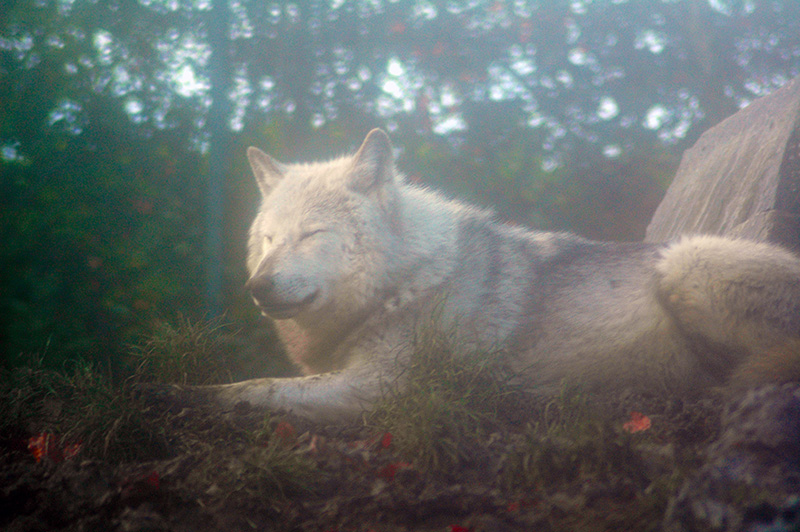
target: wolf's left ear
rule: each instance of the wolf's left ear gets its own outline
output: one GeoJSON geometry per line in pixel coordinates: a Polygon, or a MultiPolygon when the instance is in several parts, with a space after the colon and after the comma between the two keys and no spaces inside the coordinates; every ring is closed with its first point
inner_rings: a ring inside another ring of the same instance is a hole
{"type": "Polygon", "coordinates": [[[382,130],[377,128],[370,131],[354,157],[348,183],[351,189],[360,192],[365,193],[376,187],[380,187],[393,179],[393,158],[391,142],[387,134],[382,130]]]}
{"type": "Polygon", "coordinates": [[[271,190],[283,176],[285,172],[285,167],[265,153],[257,148],[250,146],[247,150],[247,154],[249,162],[259,188],[263,196],[267,196],[271,190]]]}

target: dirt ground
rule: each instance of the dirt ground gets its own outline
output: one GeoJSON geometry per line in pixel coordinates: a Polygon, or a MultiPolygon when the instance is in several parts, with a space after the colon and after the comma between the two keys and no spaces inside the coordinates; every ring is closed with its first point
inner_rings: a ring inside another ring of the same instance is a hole
{"type": "MultiPolygon", "coordinates": [[[[268,417],[245,406],[221,415],[196,407],[177,412],[163,429],[163,456],[157,459],[114,460],[85,456],[80,443],[45,434],[0,434],[0,528],[9,532],[58,531],[338,531],[380,532],[419,531],[463,532],[532,530],[541,531],[658,530],[668,501],[683,476],[697,466],[701,447],[715,436],[718,420],[709,406],[639,403],[637,407],[648,414],[619,417],[604,441],[582,441],[580,436],[532,430],[530,423],[508,423],[483,436],[449,443],[459,448],[453,460],[431,460],[406,449],[396,435],[367,424],[348,427],[314,426],[287,416],[268,417]]],[[[164,414],[153,409],[144,414],[161,423],[164,414]]]]}

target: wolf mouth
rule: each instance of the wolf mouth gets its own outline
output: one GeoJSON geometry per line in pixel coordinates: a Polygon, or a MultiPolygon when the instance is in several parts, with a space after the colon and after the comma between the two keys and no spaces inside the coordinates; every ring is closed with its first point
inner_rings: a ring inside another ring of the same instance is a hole
{"type": "Polygon", "coordinates": [[[302,309],[312,303],[317,298],[319,291],[318,289],[311,294],[307,296],[301,301],[297,303],[270,304],[262,303],[258,303],[259,309],[265,314],[274,319],[288,319],[293,317],[299,313],[302,309]]]}

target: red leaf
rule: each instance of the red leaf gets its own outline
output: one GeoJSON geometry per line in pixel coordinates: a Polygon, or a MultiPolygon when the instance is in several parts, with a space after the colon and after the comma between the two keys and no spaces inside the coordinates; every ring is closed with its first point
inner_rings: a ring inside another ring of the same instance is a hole
{"type": "Polygon", "coordinates": [[[630,419],[623,424],[623,429],[630,433],[640,432],[649,429],[651,426],[651,419],[640,412],[634,411],[630,415],[630,419]]]}
{"type": "Polygon", "coordinates": [[[49,433],[41,433],[35,436],[31,436],[28,440],[27,447],[37,462],[39,462],[42,458],[48,454],[48,450],[50,446],[53,435],[49,433]]]}
{"type": "Polygon", "coordinates": [[[77,455],[82,446],[81,441],[67,444],[62,441],[54,433],[41,433],[29,438],[27,442],[27,448],[37,462],[46,457],[55,462],[60,462],[66,459],[70,459],[77,455]]]}
{"type": "Polygon", "coordinates": [[[377,472],[377,475],[382,478],[389,480],[393,480],[396,474],[399,470],[411,467],[411,464],[407,462],[393,462],[382,468],[377,472]]]}
{"type": "Polygon", "coordinates": [[[80,451],[82,447],[82,443],[80,442],[64,445],[63,450],[63,455],[65,460],[73,459],[80,451]]]}
{"type": "Polygon", "coordinates": [[[160,485],[160,479],[157,471],[152,471],[150,474],[144,477],[144,482],[155,489],[159,489],[160,485]]]}
{"type": "Polygon", "coordinates": [[[385,449],[388,448],[391,444],[393,436],[390,432],[385,432],[381,440],[381,448],[385,449]]]}

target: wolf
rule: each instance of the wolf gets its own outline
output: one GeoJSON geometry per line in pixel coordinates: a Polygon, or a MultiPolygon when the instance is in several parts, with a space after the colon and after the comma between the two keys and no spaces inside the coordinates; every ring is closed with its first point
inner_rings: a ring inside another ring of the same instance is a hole
{"type": "Polygon", "coordinates": [[[552,394],[568,379],[599,393],[639,388],[677,394],[695,393],[725,384],[734,387],[788,379],[800,352],[800,260],[787,250],[769,244],[710,236],[689,236],[664,244],[593,242],[571,234],[534,231],[501,223],[492,212],[461,203],[407,182],[395,166],[391,142],[385,131],[371,130],[355,154],[324,162],[285,165],[252,146],[246,153],[261,194],[261,206],[249,232],[247,266],[250,276],[246,286],[259,310],[274,323],[290,359],[303,371],[303,377],[259,379],[202,388],[206,398],[227,407],[243,401],[260,408],[284,410],[318,421],[356,418],[382,396],[386,383],[398,382],[410,359],[419,322],[435,312],[440,326],[457,330],[458,344],[499,357],[533,393],[552,394]]]}

